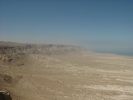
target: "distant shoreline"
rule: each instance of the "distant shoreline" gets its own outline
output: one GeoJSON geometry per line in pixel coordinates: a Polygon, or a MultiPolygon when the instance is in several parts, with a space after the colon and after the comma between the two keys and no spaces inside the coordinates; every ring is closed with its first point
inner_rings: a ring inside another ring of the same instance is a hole
{"type": "Polygon", "coordinates": [[[97,53],[108,54],[112,54],[124,56],[133,56],[133,51],[132,53],[128,52],[117,52],[119,51],[115,52],[103,51],[96,51],[92,50],[97,53]]]}

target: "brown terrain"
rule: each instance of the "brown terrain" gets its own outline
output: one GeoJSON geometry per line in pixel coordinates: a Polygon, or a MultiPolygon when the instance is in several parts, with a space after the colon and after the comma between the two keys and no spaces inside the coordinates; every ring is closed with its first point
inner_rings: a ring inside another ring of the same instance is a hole
{"type": "Polygon", "coordinates": [[[81,48],[75,46],[63,45],[46,45],[26,44],[6,42],[1,41],[0,44],[0,100],[133,100],[133,56],[123,56],[111,54],[100,54],[87,51],[81,48]],[[7,99],[1,99],[5,97],[7,99]]]}

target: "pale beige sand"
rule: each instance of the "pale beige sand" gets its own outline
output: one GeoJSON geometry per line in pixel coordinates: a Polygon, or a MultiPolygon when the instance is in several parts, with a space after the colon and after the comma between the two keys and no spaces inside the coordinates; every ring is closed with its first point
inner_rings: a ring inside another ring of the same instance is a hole
{"type": "Polygon", "coordinates": [[[83,52],[79,54],[78,53],[74,54],[47,55],[39,54],[30,54],[26,59],[24,63],[24,65],[16,65],[12,63],[5,63],[1,62],[0,65],[0,89],[3,90],[8,90],[11,94],[13,100],[133,100],[133,57],[104,54],[99,54],[83,52]]]}

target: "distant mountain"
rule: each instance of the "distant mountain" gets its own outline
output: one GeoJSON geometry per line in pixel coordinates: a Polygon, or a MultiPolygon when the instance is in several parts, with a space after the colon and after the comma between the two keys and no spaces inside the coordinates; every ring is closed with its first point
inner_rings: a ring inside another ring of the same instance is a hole
{"type": "Polygon", "coordinates": [[[26,56],[30,54],[40,54],[49,55],[53,55],[68,54],[77,53],[83,50],[81,47],[74,46],[70,45],[63,45],[47,44],[42,45],[32,44],[17,43],[11,42],[6,42],[0,41],[0,60],[7,62],[10,62],[14,60],[15,58],[15,60],[19,59],[23,59],[26,56]]]}

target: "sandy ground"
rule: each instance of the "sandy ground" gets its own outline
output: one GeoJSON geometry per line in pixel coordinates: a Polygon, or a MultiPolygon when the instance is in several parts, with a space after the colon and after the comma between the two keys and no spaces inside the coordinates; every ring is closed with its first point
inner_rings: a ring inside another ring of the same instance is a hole
{"type": "Polygon", "coordinates": [[[82,53],[82,54],[60,55],[52,55],[48,56],[44,55],[31,55],[27,58],[27,62],[23,65],[22,66],[18,66],[7,64],[7,65],[2,63],[0,64],[0,68],[1,78],[3,74],[4,75],[10,76],[0,82],[0,89],[4,89],[9,91],[10,92],[13,99],[14,100],[133,100],[133,57],[123,56],[104,54],[86,53],[82,53]]]}

